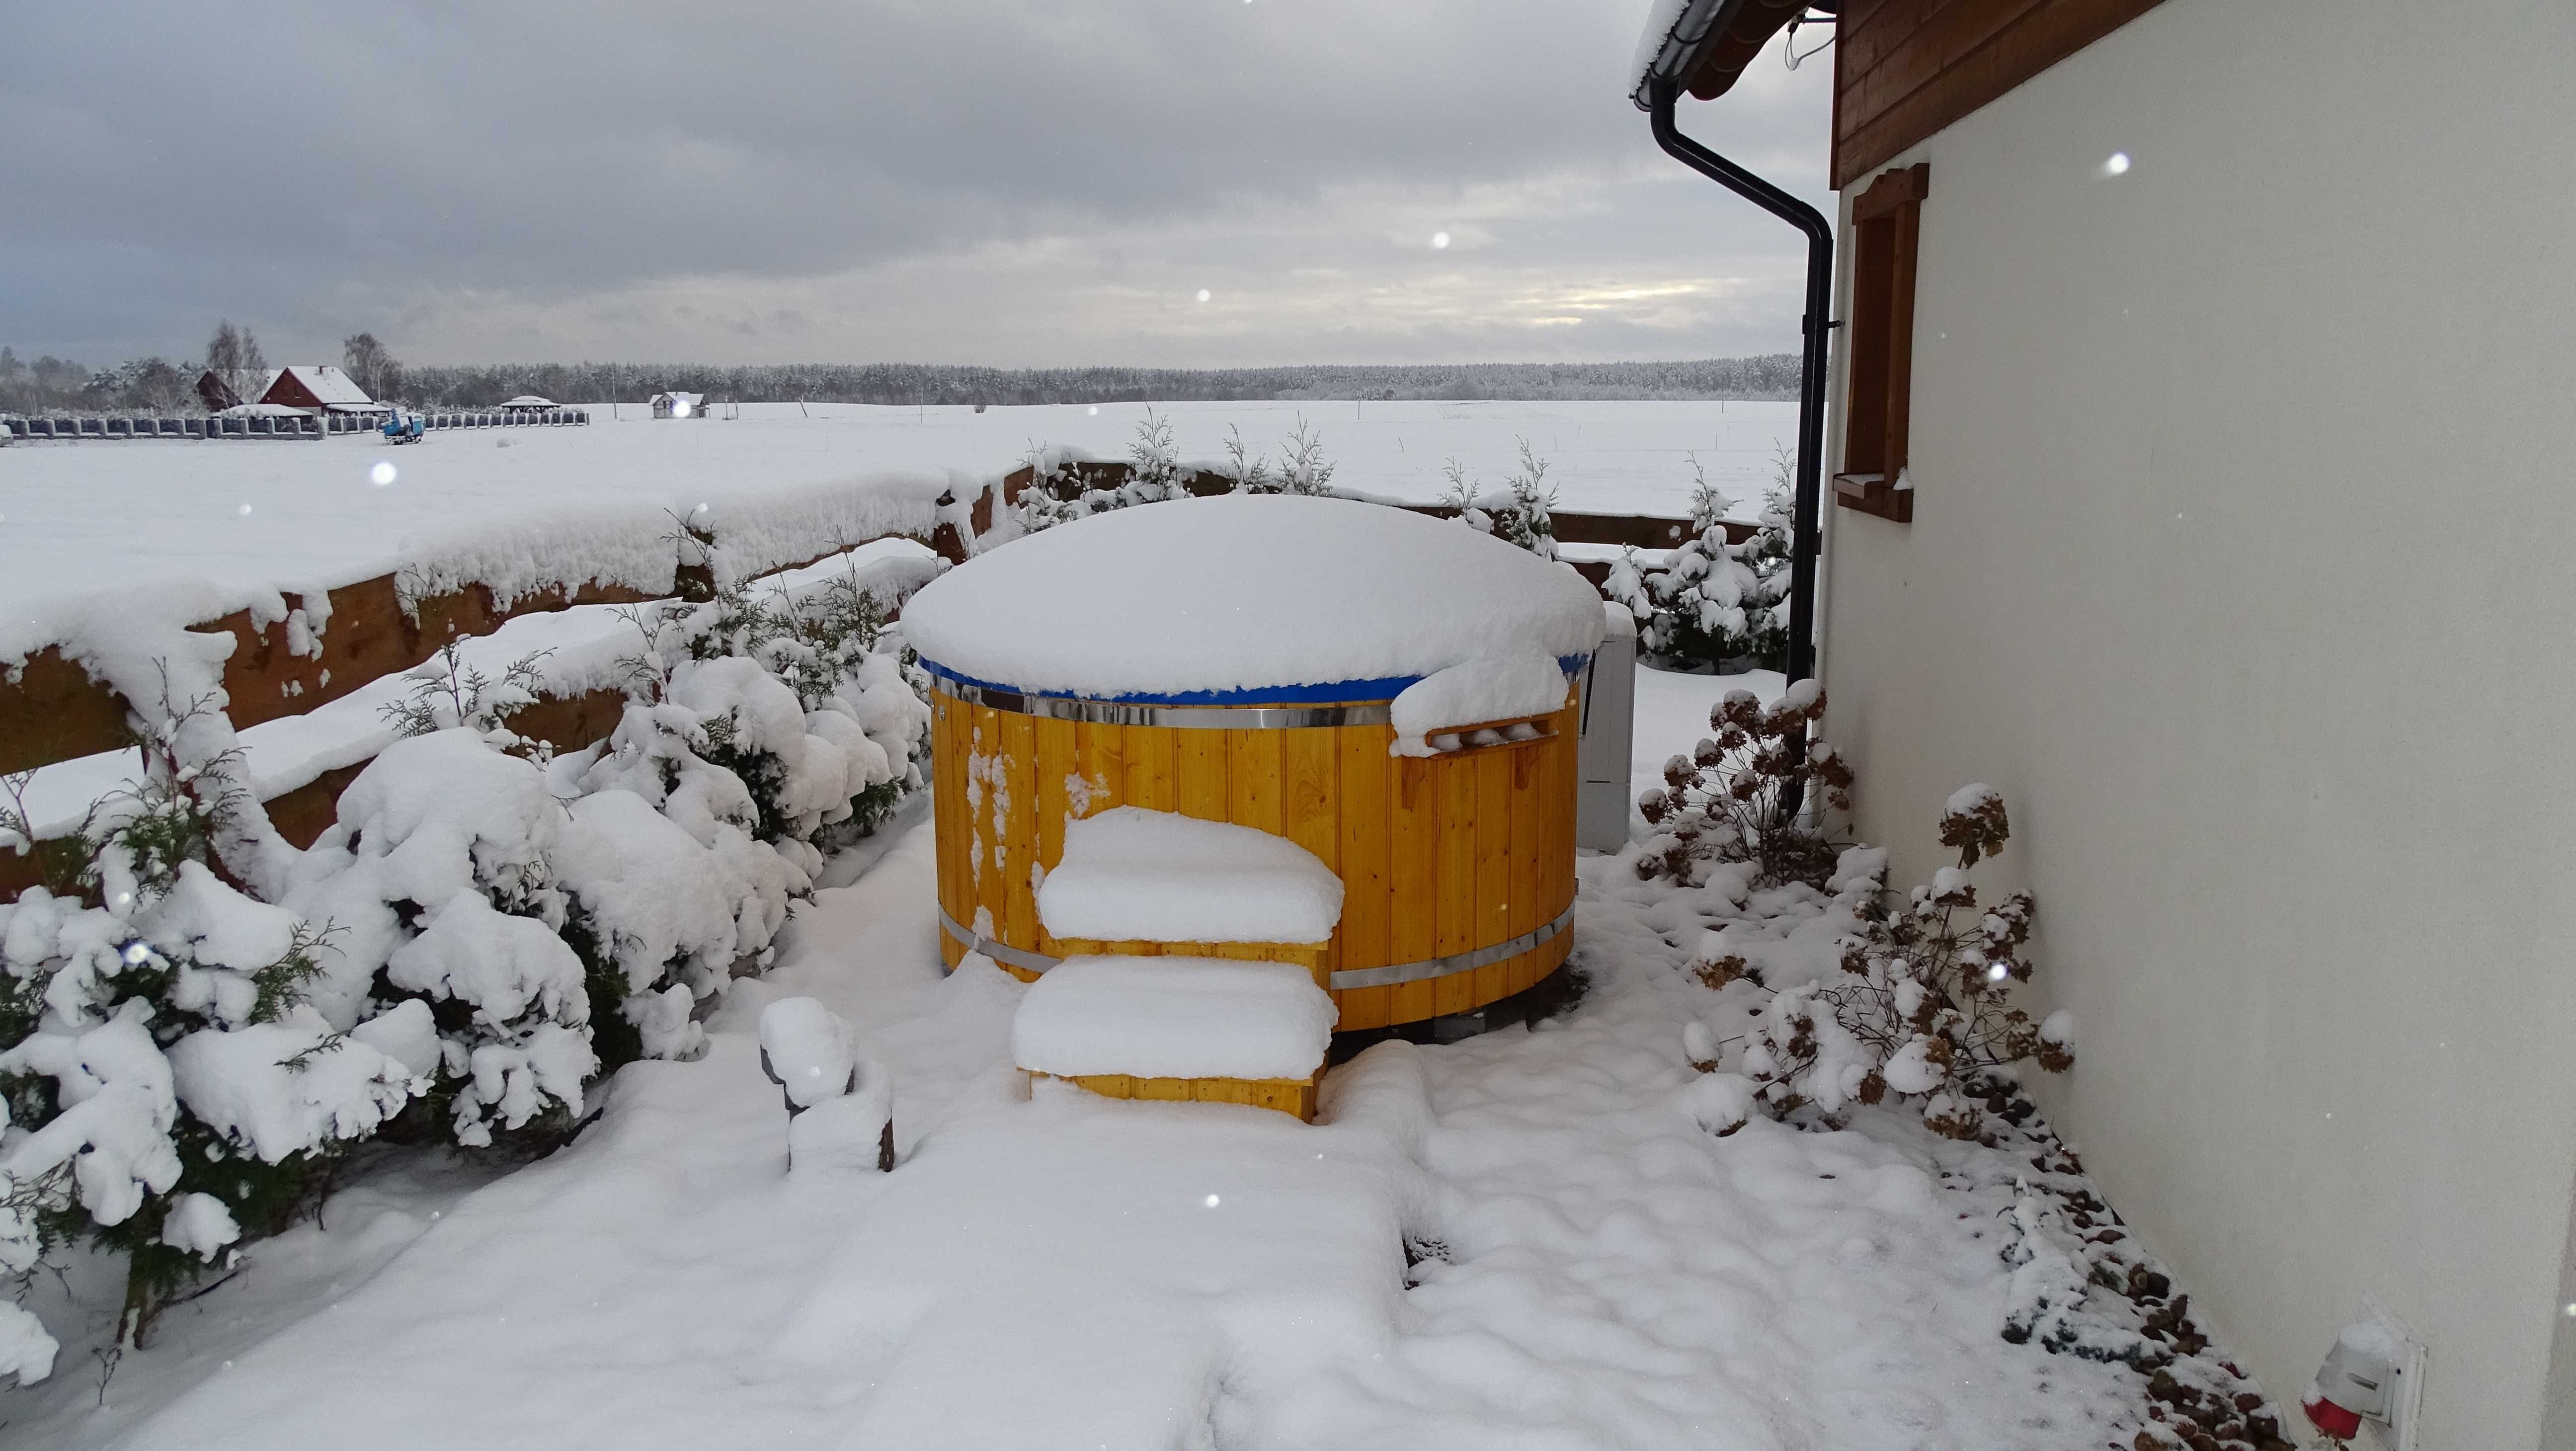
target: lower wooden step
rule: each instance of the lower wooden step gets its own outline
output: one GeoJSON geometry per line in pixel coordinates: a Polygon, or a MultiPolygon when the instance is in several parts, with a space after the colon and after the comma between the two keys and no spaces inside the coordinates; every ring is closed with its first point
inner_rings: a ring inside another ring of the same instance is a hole
{"type": "Polygon", "coordinates": [[[1062,1076],[1032,1072],[1032,1078],[1055,1078],[1104,1097],[1145,1101],[1208,1102],[1242,1104],[1291,1114],[1305,1122],[1314,1120],[1322,1070],[1309,1079],[1162,1078],[1121,1075],[1062,1076]]]}

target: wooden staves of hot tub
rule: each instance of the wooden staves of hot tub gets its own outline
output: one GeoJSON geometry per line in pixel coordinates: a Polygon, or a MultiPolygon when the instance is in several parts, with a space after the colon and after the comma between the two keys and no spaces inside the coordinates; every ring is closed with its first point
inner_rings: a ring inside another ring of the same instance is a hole
{"type": "MultiPolygon", "coordinates": [[[[1121,804],[1243,825],[1284,836],[1331,866],[1346,888],[1340,923],[1316,965],[1347,1032],[1470,1011],[1532,987],[1564,962],[1572,940],[1579,705],[1568,685],[1549,707],[1448,727],[1456,749],[1399,756],[1393,702],[1406,688],[1481,649],[1534,651],[1574,674],[1600,632],[1599,600],[1575,574],[1456,524],[1346,500],[1232,496],[1127,509],[1008,544],[927,587],[907,609],[907,631],[933,673],[937,873],[944,956],[952,966],[976,949],[1025,979],[1098,944],[1057,941],[1039,923],[1035,889],[1061,857],[1066,822],[1121,804]],[[989,649],[983,635],[1016,624],[1032,634],[989,649]],[[1113,637],[1124,628],[1147,636],[1118,659],[1113,637]]],[[[1117,950],[1294,960],[1292,944],[1122,944],[1117,950]]]]}

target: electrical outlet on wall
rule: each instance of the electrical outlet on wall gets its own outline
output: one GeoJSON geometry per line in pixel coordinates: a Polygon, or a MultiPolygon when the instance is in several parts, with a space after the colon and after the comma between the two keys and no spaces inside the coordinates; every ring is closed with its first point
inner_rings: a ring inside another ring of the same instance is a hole
{"type": "Polygon", "coordinates": [[[2379,1322],[2400,1343],[2401,1351],[2390,1396],[2387,1422],[2365,1421],[2362,1442],[2375,1451],[2417,1451],[2416,1432],[2428,1349],[2420,1336],[2374,1295],[2365,1295],[2360,1318],[2379,1322]]]}

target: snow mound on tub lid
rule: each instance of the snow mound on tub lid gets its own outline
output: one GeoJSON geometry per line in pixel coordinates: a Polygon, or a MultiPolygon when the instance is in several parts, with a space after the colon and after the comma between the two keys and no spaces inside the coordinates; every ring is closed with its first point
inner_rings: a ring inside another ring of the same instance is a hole
{"type": "Polygon", "coordinates": [[[1105,1074],[1182,1078],[1305,1079],[1324,1063],[1337,1013],[1330,998],[1304,966],[1201,957],[1070,957],[1042,974],[1023,997],[1011,1028],[1015,1062],[1024,1069],[1066,1077],[1105,1074]]]}
{"type": "Polygon", "coordinates": [[[1041,922],[1055,937],[1111,941],[1317,943],[1329,939],[1340,916],[1345,885],[1331,869],[1297,843],[1255,828],[1128,806],[1067,823],[1062,861],[1046,877],[1036,896],[1041,922]]]}
{"type": "Polygon", "coordinates": [[[1386,506],[1308,496],[1228,495],[1122,509],[1049,529],[978,557],[922,589],[905,608],[904,635],[928,661],[955,675],[1030,691],[1099,696],[1182,694],[1417,678],[1498,650],[1529,650],[1560,658],[1590,653],[1604,630],[1599,595],[1576,573],[1458,524],[1386,506]]]}

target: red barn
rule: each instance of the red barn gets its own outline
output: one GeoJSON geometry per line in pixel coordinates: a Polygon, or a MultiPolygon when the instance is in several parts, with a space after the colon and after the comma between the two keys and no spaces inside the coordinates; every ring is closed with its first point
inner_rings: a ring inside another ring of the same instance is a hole
{"type": "Polygon", "coordinates": [[[308,410],[316,413],[341,412],[380,413],[386,411],[386,405],[371,399],[342,369],[328,365],[291,365],[281,370],[257,401],[308,410]]]}

